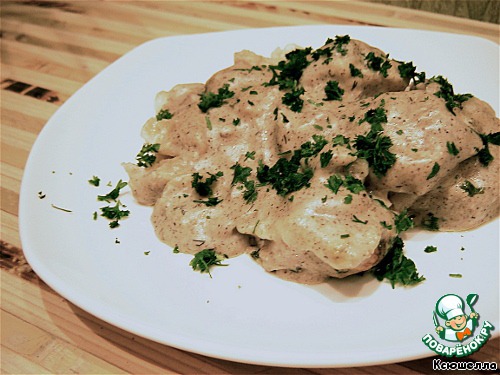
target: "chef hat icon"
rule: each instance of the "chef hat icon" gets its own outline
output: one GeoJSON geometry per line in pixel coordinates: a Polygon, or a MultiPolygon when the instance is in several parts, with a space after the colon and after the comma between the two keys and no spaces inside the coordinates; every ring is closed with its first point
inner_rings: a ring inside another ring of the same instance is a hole
{"type": "Polygon", "coordinates": [[[458,296],[453,294],[449,294],[442,297],[437,301],[436,306],[436,311],[441,318],[448,320],[450,320],[457,316],[465,314],[463,307],[464,303],[462,299],[458,296]]]}

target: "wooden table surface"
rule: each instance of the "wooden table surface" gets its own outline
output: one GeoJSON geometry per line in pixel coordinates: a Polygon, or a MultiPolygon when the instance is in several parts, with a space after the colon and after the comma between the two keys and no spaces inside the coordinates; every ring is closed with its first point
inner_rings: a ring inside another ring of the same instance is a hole
{"type": "MultiPolygon", "coordinates": [[[[99,72],[128,51],[148,40],[164,36],[261,27],[315,24],[373,25],[434,30],[480,36],[498,42],[499,30],[497,25],[372,3],[352,1],[292,2],[259,2],[105,1],[4,1],[0,2],[1,12],[1,307],[1,373],[134,373],[213,374],[236,373],[261,374],[285,373],[298,374],[329,374],[432,373],[432,358],[380,366],[343,369],[289,369],[229,362],[186,352],[141,338],[104,322],[73,305],[50,289],[31,269],[24,259],[18,228],[18,208],[20,185],[27,157],[38,134],[51,116],[72,94],[99,72]]],[[[488,342],[480,351],[469,357],[468,361],[499,361],[499,338],[488,342]]]]}

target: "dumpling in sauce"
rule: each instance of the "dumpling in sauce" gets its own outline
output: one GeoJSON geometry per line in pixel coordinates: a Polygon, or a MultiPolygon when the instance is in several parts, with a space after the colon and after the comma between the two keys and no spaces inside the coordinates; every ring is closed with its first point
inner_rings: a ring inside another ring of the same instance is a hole
{"type": "Polygon", "coordinates": [[[427,79],[410,64],[390,59],[385,52],[344,35],[329,40],[318,49],[297,48],[275,54],[268,58],[246,51],[235,54],[235,64],[216,73],[204,84],[181,84],[157,95],[155,103],[156,116],[145,122],[142,135],[146,143],[159,145],[156,160],[148,167],[125,164],[133,194],[139,203],[153,206],[152,222],[160,240],[182,252],[193,254],[207,248],[230,257],[248,253],[266,270],[287,279],[303,283],[317,283],[370,270],[387,255],[399,234],[395,220],[401,212],[410,213],[417,224],[439,219],[439,230],[466,230],[476,227],[498,216],[498,118],[487,104],[469,95],[456,95],[448,82],[440,76],[427,79]]]}

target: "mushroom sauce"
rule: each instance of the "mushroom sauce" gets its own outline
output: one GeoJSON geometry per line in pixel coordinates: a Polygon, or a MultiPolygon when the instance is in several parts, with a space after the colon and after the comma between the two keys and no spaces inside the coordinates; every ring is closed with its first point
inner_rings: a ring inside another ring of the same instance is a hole
{"type": "Polygon", "coordinates": [[[380,50],[348,36],[337,36],[318,49],[298,48],[277,52],[268,58],[246,51],[236,53],[234,65],[216,73],[204,84],[181,84],[158,94],[155,103],[156,115],[144,124],[142,135],[147,145],[155,145],[155,158],[147,165],[125,164],[134,198],[141,204],[153,206],[152,222],[160,240],[184,253],[195,254],[205,248],[230,257],[248,253],[266,270],[286,279],[311,284],[370,270],[383,259],[400,233],[396,219],[403,214],[412,218],[415,225],[433,230],[460,231],[474,228],[496,217],[499,209],[498,172],[498,120],[494,111],[488,104],[468,94],[458,96],[443,76],[426,78],[424,73],[417,73],[413,64],[394,60],[380,50]]]}

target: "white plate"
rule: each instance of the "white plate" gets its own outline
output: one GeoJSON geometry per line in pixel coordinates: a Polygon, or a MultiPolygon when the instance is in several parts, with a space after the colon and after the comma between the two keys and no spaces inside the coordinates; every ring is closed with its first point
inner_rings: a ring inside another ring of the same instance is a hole
{"type": "Polygon", "coordinates": [[[188,264],[192,256],[174,253],[155,237],[149,218],[152,209],[135,204],[127,188],[122,200],[132,213],[118,228],[111,230],[103,218],[93,221],[92,214],[104,205],[96,200],[97,194],[109,193],[108,181],[128,180],[120,162],[133,160],[142,143],[140,130],[145,120],[154,114],[153,101],[157,91],[171,88],[176,83],[204,82],[216,71],[232,64],[234,52],[247,48],[267,56],[276,48],[292,43],[317,48],[329,37],[348,34],[380,48],[396,59],[410,61],[429,76],[441,74],[449,78],[458,93],[470,92],[493,105],[498,105],[498,47],[491,42],[473,37],[411,30],[344,26],[310,26],[302,27],[262,29],[162,38],[145,43],[124,56],[95,77],[65,103],[44,127],[31,152],[22,183],[20,206],[20,230],[25,255],[36,273],[52,288],[73,303],[100,318],[126,330],[164,344],[210,356],[248,363],[312,367],[368,365],[415,359],[434,354],[420,341],[425,334],[433,332],[432,314],[436,300],[447,292],[463,296],[476,292],[480,297],[475,307],[482,317],[499,327],[499,265],[498,220],[472,232],[456,234],[414,232],[406,236],[407,251],[427,280],[417,287],[393,289],[366,276],[314,286],[305,286],[283,281],[267,273],[245,256],[226,261],[230,266],[212,270],[213,278],[193,271],[188,264]],[[104,181],[97,189],[86,182],[96,174],[104,181]],[[428,254],[423,251],[426,245],[436,245],[439,252],[428,254]],[[461,273],[463,278],[451,278],[449,273],[461,273]],[[72,210],[68,212],[55,209],[52,205],[72,210]],[[43,192],[47,197],[40,199],[37,192],[43,192]]]}

